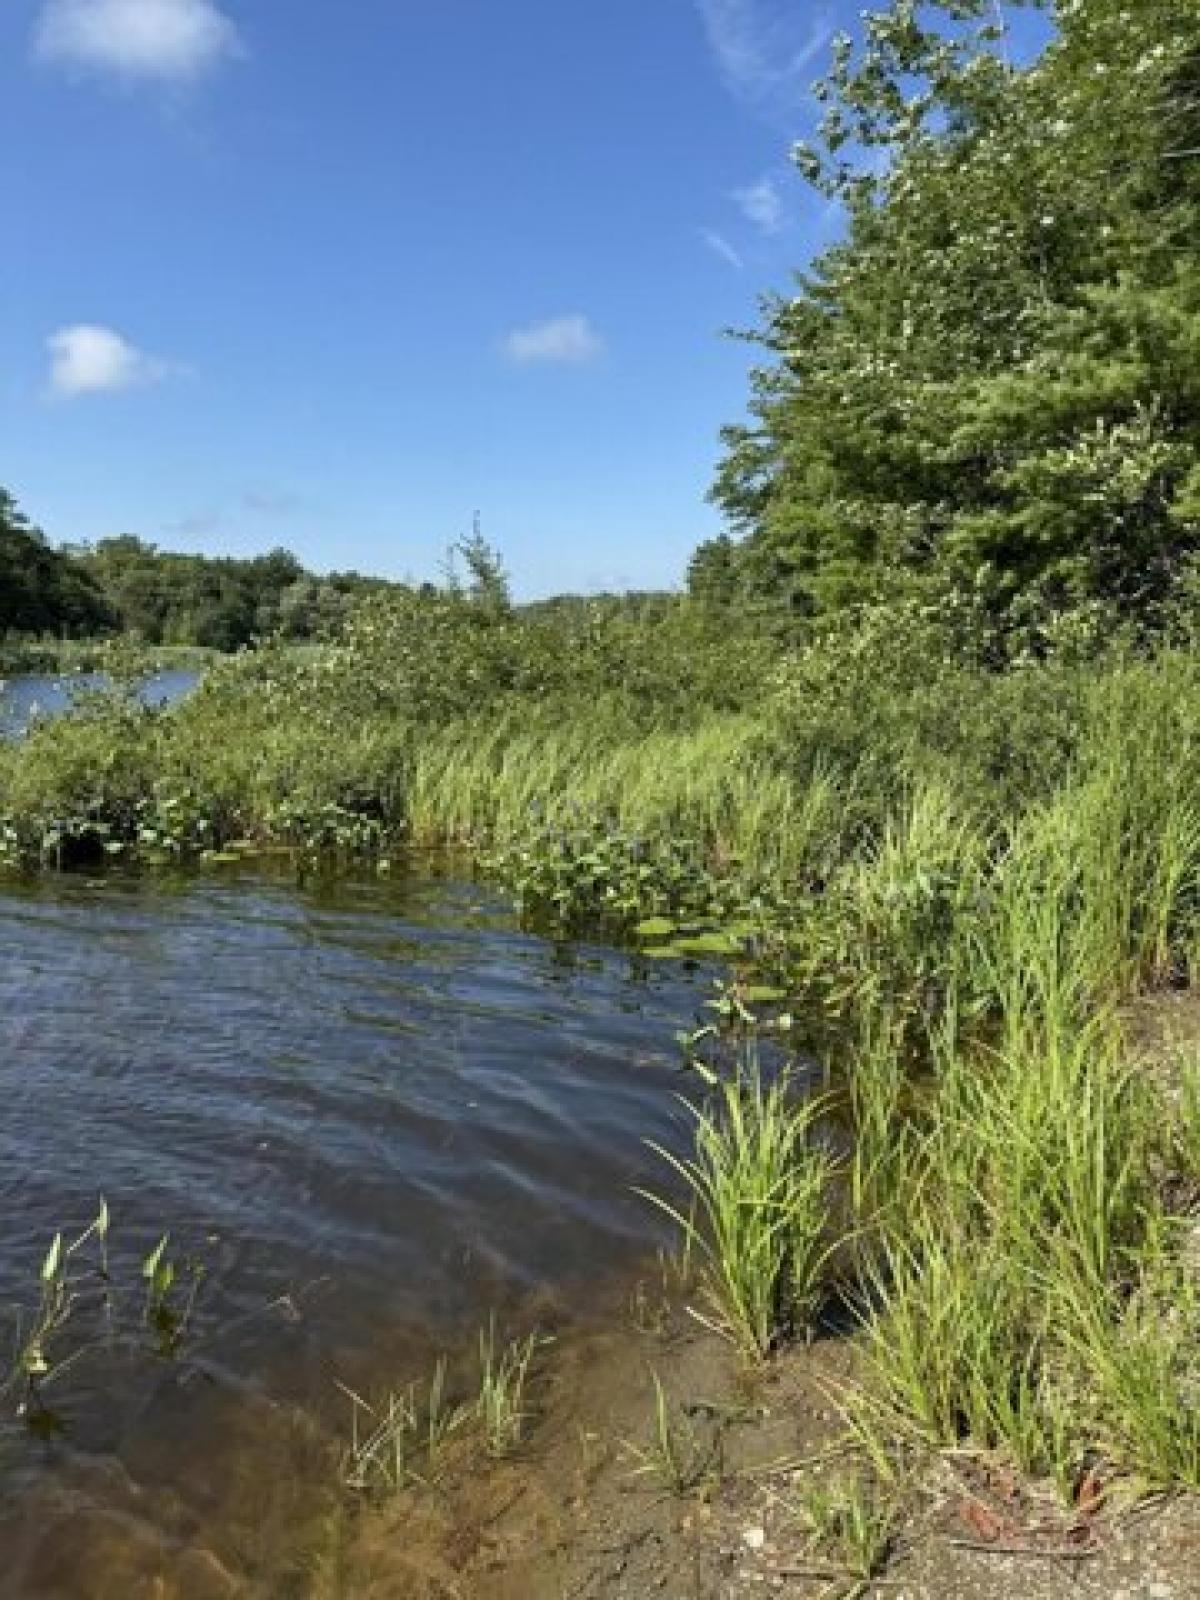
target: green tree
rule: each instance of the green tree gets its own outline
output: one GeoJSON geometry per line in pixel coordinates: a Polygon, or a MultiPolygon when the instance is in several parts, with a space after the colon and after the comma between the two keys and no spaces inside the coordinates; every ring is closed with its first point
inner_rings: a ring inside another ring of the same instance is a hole
{"type": "Polygon", "coordinates": [[[752,374],[751,423],[730,429],[713,496],[746,539],[736,554],[739,586],[782,608],[816,615],[916,586],[969,606],[994,637],[1026,637],[1062,611],[1091,605],[1152,619],[1200,543],[1200,14],[1191,0],[1131,7],[1119,0],[1064,0],[1049,9],[1054,36],[1035,61],[1015,65],[991,0],[895,1],[867,17],[861,42],[837,41],[832,72],[818,90],[828,109],[819,142],[796,152],[803,175],[846,207],[846,237],[799,279],[795,296],[768,299],[759,338],[768,355],[752,374]]]}
{"type": "Polygon", "coordinates": [[[709,609],[720,609],[728,607],[736,600],[738,591],[738,573],[737,558],[734,542],[726,533],[700,545],[690,561],[687,574],[687,591],[694,601],[709,609]]]}
{"type": "Polygon", "coordinates": [[[502,614],[511,609],[510,582],[500,553],[484,539],[477,522],[472,534],[453,546],[452,556],[461,556],[467,568],[468,578],[467,592],[474,603],[487,611],[502,614]]]}
{"type": "Polygon", "coordinates": [[[75,635],[102,631],[111,625],[113,617],[98,587],[70,554],[50,548],[41,532],[30,524],[9,492],[0,488],[0,633],[75,635]]]}

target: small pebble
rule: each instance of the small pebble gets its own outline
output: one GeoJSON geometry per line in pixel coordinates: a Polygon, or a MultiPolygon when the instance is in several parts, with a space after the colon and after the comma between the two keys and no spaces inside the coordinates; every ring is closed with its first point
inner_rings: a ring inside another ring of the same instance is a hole
{"type": "Polygon", "coordinates": [[[761,1527],[752,1527],[745,1530],[742,1535],[743,1541],[747,1548],[757,1551],[762,1549],[765,1543],[765,1530],[761,1527]]]}

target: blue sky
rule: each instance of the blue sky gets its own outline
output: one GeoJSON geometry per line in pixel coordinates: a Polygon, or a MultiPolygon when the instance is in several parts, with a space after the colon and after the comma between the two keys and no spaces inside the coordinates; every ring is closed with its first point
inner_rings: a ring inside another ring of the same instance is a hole
{"type": "Polygon", "coordinates": [[[836,0],[279,0],[5,0],[0,12],[0,200],[6,235],[0,315],[0,480],[56,541],[133,532],[167,547],[245,554],[285,543],[310,565],[428,577],[478,508],[523,593],[678,583],[693,546],[721,525],[704,498],[718,452],[718,428],[742,413],[751,350],[721,331],[754,322],[756,301],[828,238],[836,220],[789,170],[788,145],[812,124],[806,90],[831,32],[858,8],[836,0]]]}

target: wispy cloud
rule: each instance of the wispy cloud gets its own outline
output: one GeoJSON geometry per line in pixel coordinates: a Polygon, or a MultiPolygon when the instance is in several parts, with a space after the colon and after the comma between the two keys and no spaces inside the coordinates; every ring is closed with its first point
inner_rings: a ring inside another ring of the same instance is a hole
{"type": "Polygon", "coordinates": [[[745,263],[739,252],[723,235],[715,230],[706,228],[699,231],[703,241],[710,250],[738,271],[744,270],[745,263]]]}
{"type": "Polygon", "coordinates": [[[735,191],[733,198],[747,219],[765,234],[778,233],[783,224],[784,212],[783,198],[776,181],[767,175],[751,185],[735,191]]]}
{"type": "Polygon", "coordinates": [[[586,316],[580,313],[571,313],[512,330],[504,339],[502,349],[507,359],[518,364],[548,363],[569,364],[583,364],[597,359],[604,351],[603,341],[586,316]]]}
{"type": "Polygon", "coordinates": [[[197,78],[224,60],[242,53],[241,39],[233,20],[212,0],[44,0],[34,35],[35,55],[48,62],[135,79],[181,82],[197,78]]]}
{"type": "Polygon", "coordinates": [[[834,27],[831,11],[827,5],[806,11],[791,0],[696,0],[713,56],[729,90],[756,109],[771,115],[792,115],[807,88],[816,60],[832,41],[834,27]]]}
{"type": "Polygon", "coordinates": [[[170,363],[144,353],[113,329],[93,324],[75,324],[56,331],[46,342],[50,357],[49,389],[52,394],[66,398],[120,392],[162,381],[173,369],[170,363]]]}

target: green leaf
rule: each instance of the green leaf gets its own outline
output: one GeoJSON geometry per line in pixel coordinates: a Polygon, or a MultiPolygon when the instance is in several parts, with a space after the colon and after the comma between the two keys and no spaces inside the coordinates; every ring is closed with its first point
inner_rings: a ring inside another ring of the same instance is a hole
{"type": "Polygon", "coordinates": [[[41,1270],[41,1279],[44,1284],[50,1284],[58,1277],[62,1264],[63,1242],[61,1231],[55,1235],[54,1240],[44,1260],[41,1270]]]}
{"type": "Polygon", "coordinates": [[[700,958],[709,957],[719,958],[737,955],[741,949],[740,942],[726,933],[706,933],[676,939],[672,943],[672,948],[681,955],[700,958]]]}
{"type": "Polygon", "coordinates": [[[145,1259],[142,1265],[142,1276],[148,1282],[153,1283],[157,1277],[170,1237],[169,1233],[164,1233],[155,1248],[145,1259]]]}

